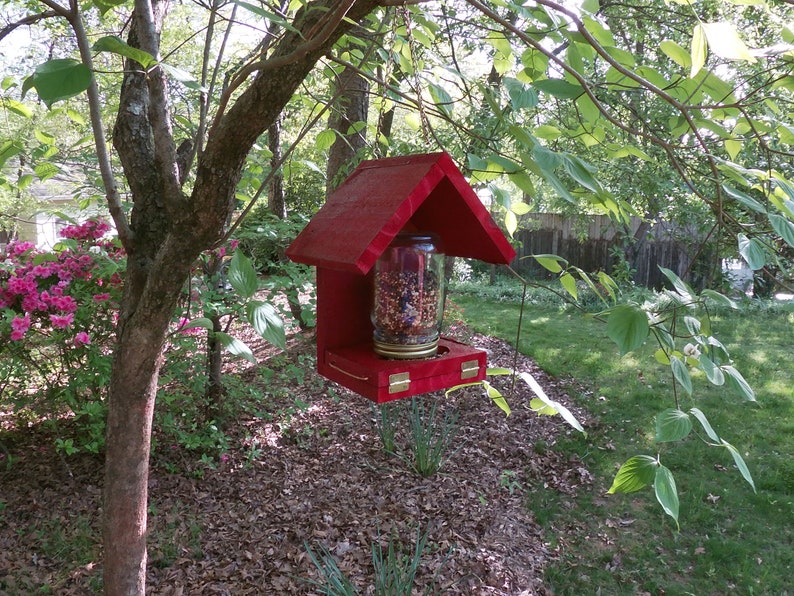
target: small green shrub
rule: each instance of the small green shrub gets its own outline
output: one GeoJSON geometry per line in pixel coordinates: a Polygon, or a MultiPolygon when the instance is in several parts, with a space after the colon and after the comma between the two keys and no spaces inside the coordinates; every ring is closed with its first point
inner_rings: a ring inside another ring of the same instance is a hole
{"type": "MultiPolygon", "coordinates": [[[[387,540],[383,540],[379,529],[377,540],[371,544],[371,554],[374,572],[374,586],[362,593],[341,570],[332,553],[323,545],[318,545],[316,552],[307,542],[304,545],[311,561],[320,573],[321,580],[305,580],[311,585],[319,589],[321,594],[333,596],[354,596],[363,593],[379,596],[411,596],[414,592],[415,579],[424,554],[428,547],[428,534],[417,528],[416,538],[410,549],[403,544],[396,532],[391,532],[387,540]]],[[[426,594],[432,593],[435,579],[425,591],[426,594]]]]}
{"type": "Polygon", "coordinates": [[[414,470],[422,476],[427,477],[434,475],[440,468],[447,458],[447,454],[456,436],[459,429],[457,422],[459,415],[454,411],[445,413],[443,419],[439,419],[435,401],[429,410],[422,404],[420,399],[412,398],[410,417],[411,440],[410,447],[412,457],[410,462],[414,470]]]}
{"type": "Polygon", "coordinates": [[[396,438],[399,420],[399,413],[398,404],[393,402],[389,402],[376,406],[373,404],[374,419],[375,427],[382,444],[384,451],[394,455],[397,451],[396,438]]]}

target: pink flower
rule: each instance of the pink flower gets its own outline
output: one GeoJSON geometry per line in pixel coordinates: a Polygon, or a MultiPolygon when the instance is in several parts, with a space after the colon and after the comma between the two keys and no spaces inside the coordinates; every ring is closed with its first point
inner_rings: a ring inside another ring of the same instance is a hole
{"type": "Polygon", "coordinates": [[[238,248],[239,244],[239,240],[238,239],[234,239],[230,241],[230,247],[232,250],[236,250],[238,248]]]}
{"type": "Polygon", "coordinates": [[[25,332],[29,329],[30,325],[30,314],[26,313],[25,317],[15,317],[11,322],[11,327],[14,332],[20,332],[24,335],[25,332]]]}
{"type": "Polygon", "coordinates": [[[177,329],[180,333],[188,335],[196,335],[201,333],[201,327],[197,326],[190,326],[190,320],[184,317],[181,317],[177,325],[177,329]]]}
{"type": "Polygon", "coordinates": [[[19,331],[13,330],[10,335],[10,339],[13,341],[18,341],[24,338],[25,333],[21,331],[19,331]]]}
{"type": "Polygon", "coordinates": [[[52,265],[35,265],[31,271],[31,274],[36,277],[46,278],[52,275],[55,269],[52,265]]]}
{"type": "Polygon", "coordinates": [[[34,248],[34,244],[30,242],[17,242],[7,248],[9,255],[14,256],[19,256],[30,250],[34,248]]]}
{"type": "Polygon", "coordinates": [[[10,293],[20,295],[29,294],[37,291],[38,287],[34,281],[18,277],[11,277],[7,283],[7,289],[10,293]]]}
{"type": "Polygon", "coordinates": [[[39,310],[43,311],[46,310],[46,303],[38,296],[34,292],[25,296],[22,301],[22,307],[24,311],[29,312],[33,312],[39,310]]]}
{"type": "Polygon", "coordinates": [[[69,313],[65,315],[61,315],[51,314],[49,317],[50,321],[55,328],[60,329],[64,329],[68,327],[72,324],[74,317],[74,313],[69,313]]]}
{"type": "Polygon", "coordinates": [[[71,313],[76,311],[78,306],[76,300],[71,296],[61,296],[53,300],[53,306],[57,309],[63,312],[71,313]]]}
{"type": "Polygon", "coordinates": [[[97,294],[93,296],[93,301],[96,303],[102,302],[106,301],[110,299],[110,294],[108,293],[104,293],[100,294],[97,294]]]}
{"type": "Polygon", "coordinates": [[[87,345],[91,345],[91,340],[89,335],[87,332],[81,331],[76,334],[74,338],[74,346],[87,345]]]}

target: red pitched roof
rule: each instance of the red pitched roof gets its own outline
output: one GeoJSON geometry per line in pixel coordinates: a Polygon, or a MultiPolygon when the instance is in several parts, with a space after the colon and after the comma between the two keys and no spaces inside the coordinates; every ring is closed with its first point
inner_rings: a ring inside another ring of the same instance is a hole
{"type": "Polygon", "coordinates": [[[399,231],[435,232],[442,238],[444,254],[477,259],[492,263],[509,263],[515,255],[515,251],[447,153],[435,153],[366,161],[361,163],[351,175],[331,196],[287,250],[287,255],[294,261],[333,269],[366,274],[399,231]]]}

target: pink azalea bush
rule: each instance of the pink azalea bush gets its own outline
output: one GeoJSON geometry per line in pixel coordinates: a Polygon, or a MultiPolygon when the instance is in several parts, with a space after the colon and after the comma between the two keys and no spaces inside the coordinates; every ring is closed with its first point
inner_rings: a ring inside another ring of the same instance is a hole
{"type": "Polygon", "coordinates": [[[0,376],[5,382],[5,390],[0,397],[0,409],[17,411],[26,409],[46,416],[70,410],[77,415],[86,403],[102,398],[109,375],[110,351],[121,288],[124,255],[115,240],[107,238],[111,226],[101,220],[90,220],[82,224],[65,227],[60,234],[62,240],[55,251],[39,251],[29,242],[9,243],[5,254],[0,254],[0,376]]]}

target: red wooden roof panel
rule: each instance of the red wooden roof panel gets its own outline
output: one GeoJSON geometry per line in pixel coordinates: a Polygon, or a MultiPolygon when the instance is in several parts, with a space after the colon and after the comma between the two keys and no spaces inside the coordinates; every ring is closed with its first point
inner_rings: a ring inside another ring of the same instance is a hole
{"type": "Polygon", "coordinates": [[[434,232],[441,236],[445,254],[473,258],[495,263],[509,263],[516,254],[449,156],[443,152],[366,161],[361,164],[331,196],[287,250],[287,255],[295,261],[323,267],[366,274],[397,233],[404,229],[434,232]]]}

